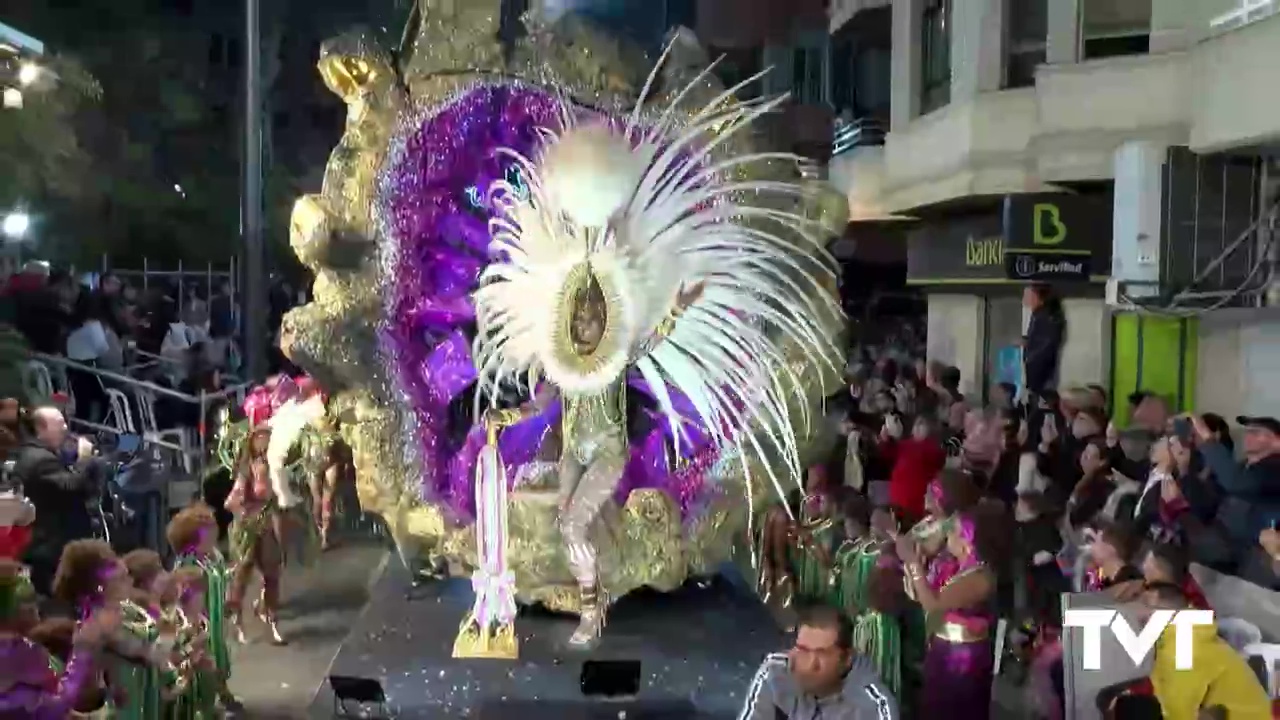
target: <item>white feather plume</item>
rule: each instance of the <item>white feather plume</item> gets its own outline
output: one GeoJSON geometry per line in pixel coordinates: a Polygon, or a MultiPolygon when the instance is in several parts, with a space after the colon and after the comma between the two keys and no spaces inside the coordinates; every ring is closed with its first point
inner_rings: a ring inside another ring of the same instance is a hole
{"type": "Polygon", "coordinates": [[[283,509],[295,506],[301,501],[288,478],[288,456],[308,426],[313,426],[324,417],[325,411],[323,399],[316,395],[302,401],[288,400],[275,411],[268,422],[271,432],[266,453],[271,484],[278,502],[283,509]]]}
{"type": "MultiPolygon", "coordinates": [[[[815,230],[801,214],[742,201],[757,194],[803,198],[803,188],[795,182],[733,180],[743,168],[764,160],[799,160],[789,154],[757,153],[718,157],[720,147],[786,98],[737,103],[733,93],[759,75],[725,91],[691,116],[674,110],[707,74],[698,75],[651,124],[641,124],[640,109],[663,61],[646,84],[641,103],[622,129],[575,125],[572,111],[563,112],[565,127],[543,130],[548,140],[539,157],[528,158],[509,152],[525,175],[527,197],[499,182],[491,225],[493,261],[486,269],[475,297],[479,330],[474,356],[482,384],[491,386],[517,373],[551,381],[566,392],[585,392],[616,380],[630,363],[642,374],[677,438],[682,438],[683,419],[675,409],[669,387],[686,394],[713,439],[722,449],[782,459],[789,479],[797,484],[802,476],[788,400],[802,385],[782,358],[782,344],[796,344],[811,357],[828,361],[834,340],[823,331],[829,314],[838,312],[827,288],[833,267],[816,247],[796,250],[815,230]],[[555,304],[570,272],[587,258],[595,275],[606,277],[620,302],[627,349],[592,378],[561,366],[549,345],[558,316],[555,304]],[[654,343],[653,330],[670,311],[682,286],[704,282],[703,295],[683,313],[666,339],[654,343]]],[[[779,476],[770,471],[776,490],[786,493],[779,476]]]]}
{"type": "Polygon", "coordinates": [[[648,160],[634,152],[624,136],[611,131],[607,126],[596,124],[571,128],[546,150],[539,164],[545,192],[549,201],[564,211],[571,221],[584,228],[603,229],[609,220],[629,202],[644,175],[648,160]]]}

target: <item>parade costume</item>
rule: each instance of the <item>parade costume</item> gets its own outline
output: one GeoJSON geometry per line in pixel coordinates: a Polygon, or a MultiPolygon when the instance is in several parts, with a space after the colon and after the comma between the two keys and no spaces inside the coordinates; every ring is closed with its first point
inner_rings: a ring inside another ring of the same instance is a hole
{"type": "Polygon", "coordinates": [[[854,622],[854,647],[859,654],[870,659],[875,665],[881,678],[895,695],[901,696],[902,684],[902,637],[900,619],[878,607],[873,592],[885,543],[872,536],[847,541],[837,550],[831,575],[832,602],[849,613],[854,622]]]}
{"type": "MultiPolygon", "coordinates": [[[[927,614],[925,621],[929,634],[922,670],[919,711],[922,717],[946,716],[964,720],[986,720],[990,713],[992,676],[995,663],[989,637],[995,624],[985,601],[978,607],[949,610],[927,614]]],[[[985,563],[974,551],[962,562],[942,553],[931,562],[927,580],[930,588],[939,594],[949,585],[974,573],[989,572],[985,563]]],[[[974,521],[966,518],[952,518],[956,530],[972,544],[974,521]]]]}
{"type": "Polygon", "coordinates": [[[160,630],[157,622],[145,608],[132,601],[123,601],[120,606],[124,616],[119,636],[115,639],[119,648],[139,651],[125,653],[107,652],[107,676],[112,698],[112,717],[122,720],[155,720],[161,717],[163,705],[162,694],[175,680],[171,670],[161,670],[150,662],[152,651],[160,640],[160,630]]]}
{"type": "MultiPolygon", "coordinates": [[[[69,661],[65,666],[43,647],[16,632],[0,631],[0,717],[12,717],[33,720],[63,720],[71,715],[79,698],[98,678],[94,650],[79,644],[73,644],[69,661]]],[[[22,604],[36,602],[36,593],[28,577],[24,573],[0,582],[0,624],[8,625],[15,620],[22,604]]]]}
{"type": "Polygon", "coordinates": [[[168,717],[174,720],[206,720],[217,717],[219,696],[222,686],[220,674],[216,666],[206,669],[200,661],[212,644],[211,626],[203,615],[193,617],[177,608],[179,623],[175,653],[179,659],[176,670],[178,678],[174,688],[175,696],[169,704],[168,717]]]}
{"type": "Polygon", "coordinates": [[[267,461],[261,457],[254,457],[254,437],[266,433],[266,429],[258,428],[251,432],[244,449],[246,459],[238,470],[235,482],[225,506],[235,515],[229,533],[229,548],[232,559],[231,583],[226,604],[239,640],[247,643],[241,622],[245,593],[255,571],[261,574],[263,582],[262,594],[253,609],[267,625],[274,643],[282,643],[283,639],[276,625],[276,613],[279,601],[281,567],[283,560],[276,522],[277,515],[281,512],[267,461]]]}
{"type": "MultiPolygon", "coordinates": [[[[201,677],[205,684],[211,684],[217,699],[227,704],[232,698],[227,686],[232,671],[230,650],[227,638],[227,601],[230,589],[230,569],[223,555],[217,548],[219,527],[212,509],[203,505],[194,505],[180,511],[170,522],[165,534],[175,556],[174,576],[178,578],[183,572],[195,571],[199,573],[203,607],[198,612],[194,607],[184,610],[186,636],[190,635],[193,628],[205,631],[207,657],[212,664],[212,677],[201,677]]],[[[186,603],[190,588],[182,586],[179,602],[186,603]]]]}
{"type": "MultiPolygon", "coordinates": [[[[733,182],[732,172],[771,155],[746,154],[713,161],[711,150],[780,104],[780,99],[735,103],[729,94],[686,120],[668,111],[653,120],[636,111],[616,124],[564,103],[538,132],[546,139],[541,151],[529,157],[506,150],[523,181],[519,188],[503,179],[494,184],[491,255],[496,259],[484,270],[474,296],[478,330],[473,352],[481,389],[494,398],[500,385],[516,382],[557,395],[563,406],[560,526],[569,563],[580,588],[583,617],[571,643],[592,642],[603,629],[605,604],[599,589],[598,551],[587,532],[604,502],[615,494],[630,456],[624,416],[628,369],[634,368],[654,398],[677,446],[684,444],[692,420],[711,445],[753,457],[769,451],[782,457],[782,473],[765,466],[780,496],[802,476],[795,435],[787,410],[795,385],[783,381],[789,371],[779,350],[780,337],[809,348],[814,356],[825,357],[828,343],[811,295],[831,270],[814,256],[799,254],[773,228],[779,227],[805,237],[810,222],[792,212],[739,204],[740,193],[759,190],[800,196],[800,186],[781,182],[733,182]],[[676,404],[671,391],[678,391],[688,403],[676,404]]],[[[515,424],[531,413],[509,409],[489,416],[499,426],[515,424]]]]}
{"type": "Polygon", "coordinates": [[[230,571],[222,554],[216,549],[206,555],[199,555],[194,550],[179,555],[175,562],[175,568],[188,567],[197,568],[203,573],[206,585],[205,597],[206,611],[204,615],[199,621],[207,626],[207,634],[210,654],[216,668],[225,682],[231,675],[230,649],[227,642],[225,620],[227,616],[227,599],[230,588],[230,571]]]}

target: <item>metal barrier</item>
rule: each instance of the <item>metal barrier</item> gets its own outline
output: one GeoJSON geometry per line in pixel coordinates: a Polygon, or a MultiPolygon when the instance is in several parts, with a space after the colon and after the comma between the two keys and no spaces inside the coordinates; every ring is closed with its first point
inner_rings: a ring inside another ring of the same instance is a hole
{"type": "MultiPolygon", "coordinates": [[[[153,398],[164,397],[184,403],[198,405],[200,419],[197,429],[197,442],[194,448],[159,438],[161,430],[157,428],[143,428],[139,433],[146,443],[181,453],[188,467],[198,468],[194,476],[203,479],[207,473],[209,454],[206,450],[208,443],[208,429],[205,420],[208,409],[212,403],[234,398],[237,404],[243,403],[245,395],[254,383],[242,382],[214,393],[201,391],[198,395],[191,395],[151,382],[72,361],[62,357],[31,353],[33,359],[57,369],[63,388],[69,388],[66,378],[66,370],[71,369],[96,376],[107,388],[111,385],[128,387],[133,391],[135,401],[143,403],[148,401],[141,393],[149,393],[153,398]]],[[[90,422],[81,418],[72,417],[67,419],[71,424],[110,434],[120,434],[121,427],[90,422]]]]}
{"type": "MultiPolygon", "coordinates": [[[[108,255],[103,255],[100,269],[102,273],[110,273],[124,279],[140,279],[145,291],[153,280],[176,280],[178,309],[180,313],[185,310],[186,288],[204,286],[206,299],[213,296],[215,283],[226,279],[230,283],[232,297],[238,299],[240,295],[240,280],[239,257],[233,256],[230,260],[226,270],[215,270],[211,262],[203,269],[186,269],[180,261],[176,270],[162,270],[151,267],[148,260],[144,257],[142,269],[128,269],[112,267],[108,255]]],[[[239,317],[234,322],[238,327],[239,317]]]]}

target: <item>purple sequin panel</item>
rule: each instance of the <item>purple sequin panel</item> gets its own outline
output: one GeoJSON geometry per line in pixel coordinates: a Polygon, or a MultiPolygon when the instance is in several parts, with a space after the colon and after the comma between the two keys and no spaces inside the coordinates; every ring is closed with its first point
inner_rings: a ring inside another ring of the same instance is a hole
{"type": "MultiPolygon", "coordinates": [[[[465,427],[465,439],[450,440],[450,402],[476,379],[466,329],[475,320],[470,295],[487,260],[490,185],[501,179],[520,185],[510,159],[497,152],[507,147],[528,157],[537,156],[537,127],[556,127],[561,99],[549,93],[516,85],[498,84],[474,87],[409,132],[393,154],[381,190],[382,210],[397,248],[394,265],[386,269],[386,314],[382,337],[396,380],[409,397],[423,473],[423,499],[443,504],[455,520],[465,522],[474,516],[473,478],[476,455],[485,438],[480,426],[465,427]]],[[[618,491],[618,501],[637,488],[660,488],[670,493],[687,514],[706,501],[703,472],[670,472],[665,425],[659,425],[633,444],[630,461],[618,491]]],[[[503,432],[500,451],[512,479],[518,466],[534,459],[546,429],[560,418],[558,407],[503,432]]],[[[706,438],[695,431],[696,444],[683,455],[706,455],[706,438]]],[[[648,392],[633,379],[631,392],[648,392]]],[[[684,406],[688,401],[677,395],[673,400],[684,406]]]]}

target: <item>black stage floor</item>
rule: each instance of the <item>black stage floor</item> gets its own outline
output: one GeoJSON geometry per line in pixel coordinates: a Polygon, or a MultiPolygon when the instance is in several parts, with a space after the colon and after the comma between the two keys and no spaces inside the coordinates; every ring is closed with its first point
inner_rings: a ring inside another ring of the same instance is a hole
{"type": "MultiPolygon", "coordinates": [[[[521,658],[517,661],[452,659],[452,641],[471,600],[470,581],[452,580],[409,591],[409,574],[394,562],[372,590],[370,602],[333,662],[332,674],[376,678],[383,684],[394,717],[431,720],[451,718],[607,718],[633,720],[689,718],[726,719],[738,717],[750,680],[766,654],[785,648],[783,634],[753,595],[723,578],[669,594],[642,592],[626,597],[613,607],[602,643],[594,651],[576,651],[563,647],[576,620],[535,610],[523,611],[517,624],[521,658]],[[641,662],[640,693],[630,702],[585,699],[579,682],[585,660],[631,660],[641,662]]],[[[316,701],[312,716],[329,716],[332,698],[326,686],[316,701]]]]}

